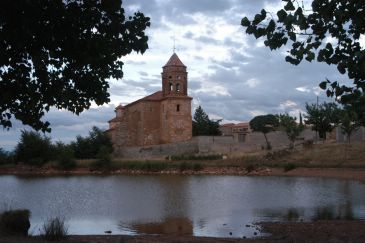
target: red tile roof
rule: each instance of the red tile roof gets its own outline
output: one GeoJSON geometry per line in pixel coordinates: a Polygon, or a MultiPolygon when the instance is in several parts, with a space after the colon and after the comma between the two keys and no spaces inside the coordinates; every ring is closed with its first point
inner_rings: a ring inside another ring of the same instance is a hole
{"type": "Polygon", "coordinates": [[[144,101],[159,101],[163,99],[163,93],[162,91],[158,91],[152,94],[135,101],[131,103],[126,105],[126,107],[139,102],[144,101]]]}
{"type": "Polygon", "coordinates": [[[164,67],[171,66],[179,66],[186,67],[179,58],[176,53],[173,53],[173,54],[165,65],[164,67]]]}

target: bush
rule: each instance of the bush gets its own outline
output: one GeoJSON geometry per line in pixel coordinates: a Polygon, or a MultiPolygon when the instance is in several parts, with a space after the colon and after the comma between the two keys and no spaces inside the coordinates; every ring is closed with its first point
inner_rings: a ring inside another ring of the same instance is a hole
{"type": "Polygon", "coordinates": [[[70,145],[66,145],[61,142],[58,142],[55,146],[56,157],[57,165],[58,168],[64,170],[70,170],[75,168],[77,164],[76,163],[74,156],[74,152],[71,146],[70,145]]]}
{"type": "Polygon", "coordinates": [[[249,173],[255,170],[256,168],[256,166],[252,164],[248,164],[250,165],[246,166],[246,169],[248,173],[249,173]]]}
{"type": "Polygon", "coordinates": [[[181,163],[180,163],[179,167],[180,171],[190,170],[193,169],[193,165],[191,163],[183,162],[181,163]]]}
{"type": "Polygon", "coordinates": [[[193,166],[193,170],[195,171],[199,171],[203,169],[203,166],[199,163],[194,163],[193,166]]]}
{"type": "Polygon", "coordinates": [[[113,152],[113,148],[111,140],[109,136],[100,129],[94,126],[87,137],[77,136],[76,141],[71,144],[72,147],[75,152],[75,157],[78,159],[87,159],[96,158],[101,148],[102,147],[106,147],[108,151],[109,154],[113,152]]]}
{"type": "Polygon", "coordinates": [[[288,163],[283,165],[285,166],[283,167],[285,172],[292,170],[298,167],[294,164],[292,163],[288,163]]]}
{"type": "Polygon", "coordinates": [[[30,227],[30,221],[29,219],[30,215],[30,211],[28,210],[10,210],[3,212],[0,216],[0,235],[17,235],[26,236],[28,235],[28,231],[30,227]]]}
{"type": "Polygon", "coordinates": [[[124,169],[136,170],[155,171],[160,171],[165,169],[169,166],[168,165],[166,162],[152,161],[132,161],[128,162],[123,162],[120,166],[124,169]]]}
{"type": "Polygon", "coordinates": [[[65,225],[64,220],[58,217],[54,218],[52,218],[47,221],[47,222],[43,224],[43,230],[42,235],[46,240],[55,241],[61,240],[63,239],[67,236],[68,230],[67,226],[65,225]]]}
{"type": "Polygon", "coordinates": [[[13,154],[6,151],[2,148],[0,146],[0,165],[5,164],[9,164],[14,163],[13,154]]]}
{"type": "Polygon", "coordinates": [[[94,169],[104,169],[108,170],[111,169],[112,165],[112,161],[111,157],[110,150],[108,147],[104,146],[102,146],[99,150],[96,156],[97,160],[92,163],[91,166],[94,169]]]}
{"type": "Polygon", "coordinates": [[[15,153],[16,161],[23,162],[27,164],[40,166],[46,163],[51,159],[52,155],[52,144],[50,138],[45,136],[41,136],[38,132],[30,131],[23,130],[21,133],[21,138],[15,149],[15,153]]]}
{"type": "Polygon", "coordinates": [[[185,155],[171,156],[171,160],[176,160],[174,161],[181,160],[218,160],[222,159],[222,155],[212,154],[214,155],[185,155]]]}

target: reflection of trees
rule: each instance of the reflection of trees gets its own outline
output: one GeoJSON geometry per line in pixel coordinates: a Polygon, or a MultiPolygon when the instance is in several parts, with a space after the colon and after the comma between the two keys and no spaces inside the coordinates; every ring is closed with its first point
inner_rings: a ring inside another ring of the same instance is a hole
{"type": "Polygon", "coordinates": [[[352,205],[350,201],[349,201],[344,204],[338,206],[330,205],[321,207],[317,207],[313,209],[296,208],[282,209],[268,209],[260,210],[258,214],[263,217],[271,221],[271,220],[288,221],[311,220],[315,221],[320,220],[325,220],[344,219],[349,220],[354,219],[353,211],[352,209],[352,205]]]}
{"type": "MultiPolygon", "coordinates": [[[[192,223],[189,219],[185,218],[166,218],[163,222],[153,223],[143,223],[131,224],[129,227],[130,229],[138,234],[160,234],[183,235],[193,235],[193,227],[192,223]]],[[[120,224],[120,227],[124,228],[122,224],[120,224]]]]}
{"type": "Polygon", "coordinates": [[[312,216],[312,220],[316,221],[317,220],[326,220],[343,219],[350,220],[354,219],[353,211],[352,210],[352,205],[349,201],[337,207],[330,206],[322,207],[317,208],[313,217],[312,216]]]}

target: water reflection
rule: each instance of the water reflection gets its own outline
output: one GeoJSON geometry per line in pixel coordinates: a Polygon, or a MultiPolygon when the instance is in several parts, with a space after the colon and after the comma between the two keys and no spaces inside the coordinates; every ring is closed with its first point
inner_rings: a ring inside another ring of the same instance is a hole
{"type": "Polygon", "coordinates": [[[338,219],[347,220],[351,220],[355,219],[351,203],[350,202],[340,205],[330,205],[322,206],[314,208],[300,208],[278,209],[264,209],[256,211],[256,215],[261,218],[265,218],[270,219],[274,221],[292,221],[296,222],[301,221],[307,221],[330,220],[340,220],[338,219]]]}
{"type": "Polygon", "coordinates": [[[70,234],[102,234],[106,231],[111,231],[115,234],[192,234],[198,236],[234,237],[252,236],[258,231],[252,224],[259,221],[304,221],[324,219],[365,219],[365,185],[354,181],[346,181],[329,179],[265,177],[215,176],[168,176],[82,176],[60,177],[35,177],[29,178],[10,176],[0,176],[0,205],[8,204],[13,208],[27,208],[32,212],[31,223],[33,232],[38,234],[38,230],[49,217],[61,216],[66,219],[70,234]]]}
{"type": "Polygon", "coordinates": [[[193,235],[193,226],[192,221],[186,218],[167,218],[162,222],[143,223],[139,223],[128,225],[124,224],[122,220],[119,225],[122,230],[126,230],[126,228],[138,234],[157,234],[180,235],[193,235]]]}

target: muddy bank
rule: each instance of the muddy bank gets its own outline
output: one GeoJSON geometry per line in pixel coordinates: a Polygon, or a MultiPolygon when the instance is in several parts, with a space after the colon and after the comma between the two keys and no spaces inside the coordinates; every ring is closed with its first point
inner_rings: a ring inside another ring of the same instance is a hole
{"type": "MultiPolygon", "coordinates": [[[[136,236],[89,236],[71,236],[60,242],[69,243],[113,243],[128,242],[133,243],[138,242],[142,243],[151,242],[213,242],[254,242],[252,243],[269,242],[326,242],[365,242],[365,221],[357,220],[346,221],[340,220],[335,220],[333,221],[299,222],[292,222],[276,223],[270,222],[260,223],[260,224],[264,231],[270,233],[271,235],[265,238],[255,239],[240,239],[201,237],[169,235],[162,235],[152,236],[148,235],[136,236]]],[[[39,237],[15,237],[5,238],[0,238],[0,242],[5,243],[25,242],[34,243],[42,243],[46,241],[39,237]]]]}
{"type": "Polygon", "coordinates": [[[203,169],[198,171],[190,170],[181,171],[177,169],[167,169],[160,171],[155,171],[133,170],[123,169],[112,171],[92,171],[88,168],[79,168],[69,171],[61,171],[50,167],[48,168],[40,168],[25,166],[16,166],[18,167],[0,168],[0,175],[26,175],[45,176],[68,175],[97,175],[101,174],[106,175],[134,175],[147,174],[156,175],[160,174],[197,175],[229,175],[252,176],[284,176],[307,177],[321,177],[330,178],[347,179],[363,181],[365,182],[365,168],[298,168],[288,171],[281,168],[261,167],[249,172],[243,167],[206,167],[203,169]]]}

